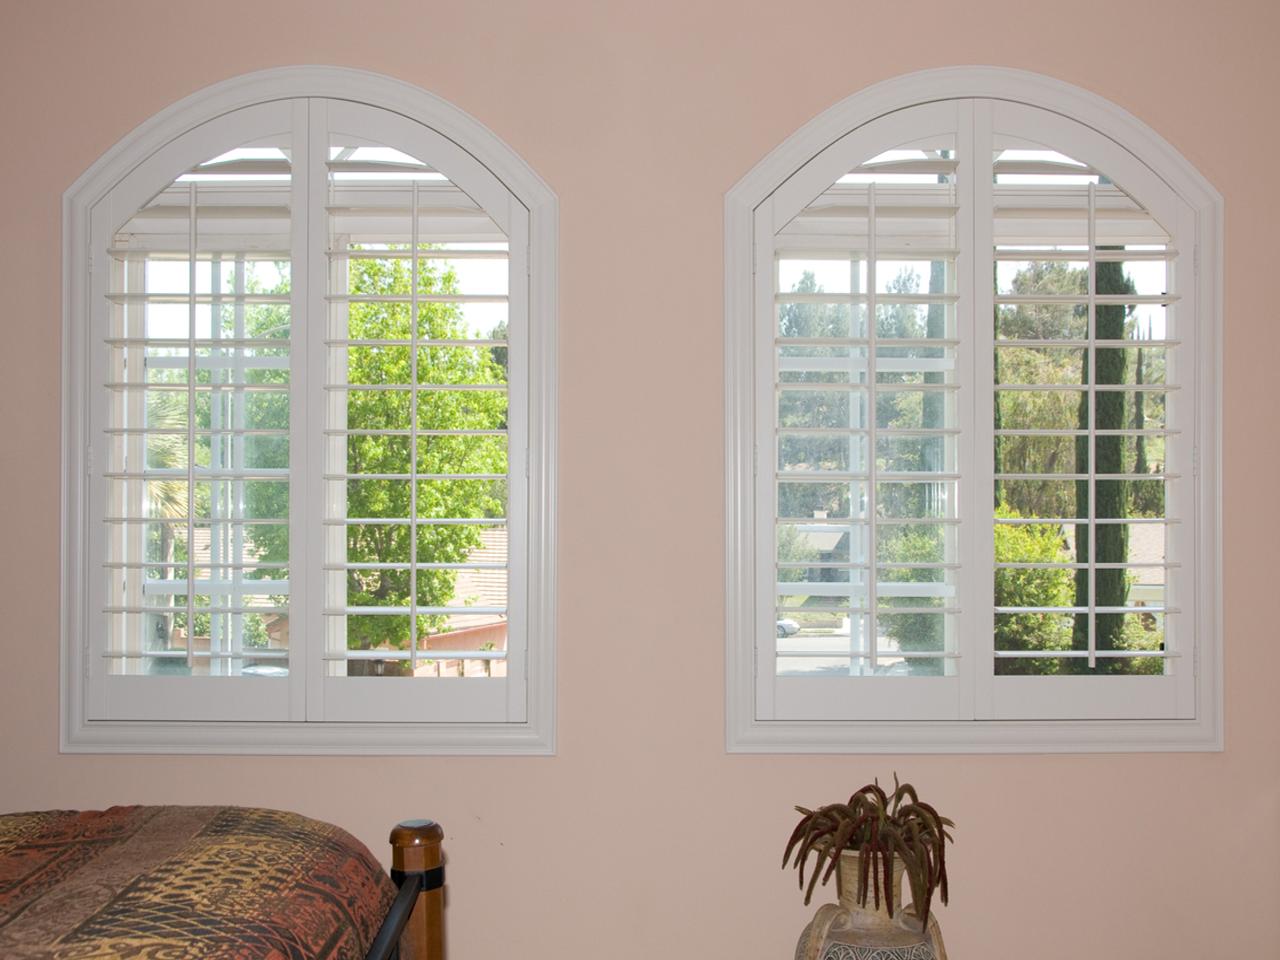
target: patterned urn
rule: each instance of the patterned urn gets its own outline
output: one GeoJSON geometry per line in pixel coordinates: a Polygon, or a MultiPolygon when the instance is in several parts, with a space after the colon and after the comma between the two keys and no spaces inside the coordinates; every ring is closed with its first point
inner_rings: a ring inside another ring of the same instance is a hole
{"type": "Polygon", "coordinates": [[[822,905],[800,935],[795,954],[796,960],[947,960],[936,918],[931,915],[926,929],[922,929],[913,905],[903,906],[901,897],[903,862],[896,857],[893,870],[894,914],[890,916],[882,891],[878,909],[870,892],[866,906],[858,904],[856,895],[859,870],[859,856],[857,852],[845,850],[841,854],[837,875],[839,902],[822,905]]]}

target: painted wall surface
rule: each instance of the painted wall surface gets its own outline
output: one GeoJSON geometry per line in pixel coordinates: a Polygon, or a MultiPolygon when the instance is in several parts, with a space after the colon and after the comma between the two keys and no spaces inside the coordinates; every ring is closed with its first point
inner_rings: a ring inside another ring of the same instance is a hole
{"type": "Polygon", "coordinates": [[[1280,448],[1275,435],[1276,250],[1280,6],[1270,0],[830,2],[496,0],[473,4],[296,0],[208,3],[4,1],[0,5],[0,181],[6,185],[0,243],[3,336],[0,594],[0,809],[95,807],[124,802],[257,804],[290,808],[346,826],[383,856],[388,828],[405,816],[431,816],[445,824],[450,865],[448,932],[452,957],[749,957],[788,957],[808,911],[778,864],[794,803],[823,801],[898,769],[959,822],[950,907],[940,913],[953,956],[1069,958],[1277,956],[1280,952],[1280,764],[1275,613],[1280,448]],[[208,84],[252,70],[301,62],[371,68],[424,87],[470,112],[513,146],[560,196],[562,224],[559,754],[552,758],[239,758],[59,756],[58,749],[60,213],[61,193],[107,148],[160,108],[208,84]],[[922,68],[973,63],[1027,68],[1085,87],[1124,106],[1178,147],[1226,197],[1225,468],[1226,752],[1211,754],[1098,756],[730,757],[723,749],[722,224],[724,192],[780,141],[821,110],[875,81],[922,68]]]}

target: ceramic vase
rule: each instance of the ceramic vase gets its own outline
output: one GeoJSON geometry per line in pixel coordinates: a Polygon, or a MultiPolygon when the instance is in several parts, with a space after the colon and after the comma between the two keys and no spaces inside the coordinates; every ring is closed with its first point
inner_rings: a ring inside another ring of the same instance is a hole
{"type": "Polygon", "coordinates": [[[795,960],[947,960],[937,922],[931,913],[927,928],[922,930],[913,905],[904,906],[901,896],[903,863],[895,859],[892,882],[894,893],[894,915],[890,917],[882,890],[879,908],[874,905],[874,893],[870,893],[865,907],[857,903],[857,884],[859,872],[859,854],[843,850],[837,870],[839,902],[823,905],[802,932],[797,945],[795,960]]]}

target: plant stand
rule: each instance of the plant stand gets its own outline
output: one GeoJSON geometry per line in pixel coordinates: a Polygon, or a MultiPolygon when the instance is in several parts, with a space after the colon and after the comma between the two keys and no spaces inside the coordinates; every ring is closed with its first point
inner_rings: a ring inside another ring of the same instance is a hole
{"type": "Polygon", "coordinates": [[[873,893],[869,894],[866,906],[858,905],[856,895],[859,872],[859,855],[855,851],[842,851],[837,872],[839,903],[822,905],[800,935],[795,954],[796,960],[947,960],[937,920],[931,914],[927,929],[922,930],[913,906],[904,906],[901,897],[903,863],[897,859],[893,868],[894,916],[889,916],[882,889],[879,909],[875,907],[873,893]]]}

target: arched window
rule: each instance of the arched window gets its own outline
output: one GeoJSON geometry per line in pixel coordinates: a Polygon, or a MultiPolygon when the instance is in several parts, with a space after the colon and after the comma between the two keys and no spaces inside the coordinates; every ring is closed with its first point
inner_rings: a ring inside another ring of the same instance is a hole
{"type": "Polygon", "coordinates": [[[1212,747],[1218,740],[1217,483],[1218,197],[1182,158],[1142,124],[1096,97],[1033,75],[975,68],[913,75],[853,97],[796,134],[728,196],[729,740],[736,749],[1108,749],[1212,747]]]}
{"type": "Polygon", "coordinates": [[[550,750],[554,408],[555,200],[547,189],[502,143],[460,111],[408,85],[355,71],[301,68],[250,75],[197,94],[147,123],[100,161],[68,192],[66,742],[73,748],[201,749],[550,750]]]}

